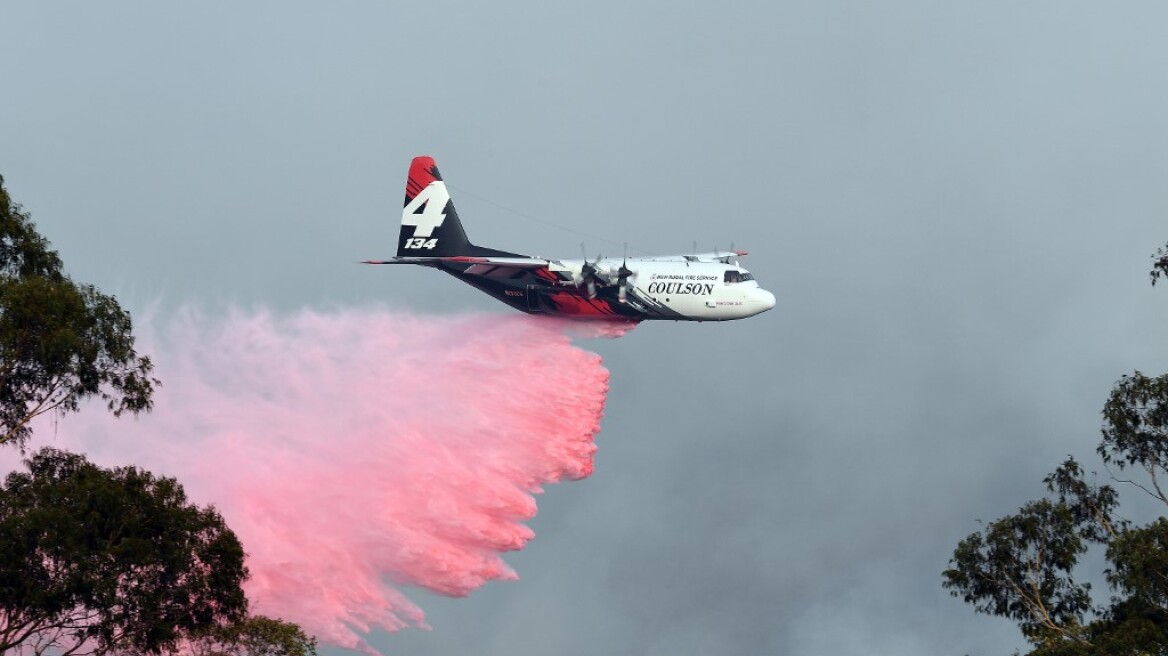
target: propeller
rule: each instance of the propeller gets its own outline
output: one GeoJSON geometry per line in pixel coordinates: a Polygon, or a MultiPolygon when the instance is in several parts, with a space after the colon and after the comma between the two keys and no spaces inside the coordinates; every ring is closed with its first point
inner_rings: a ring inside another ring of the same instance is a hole
{"type": "Polygon", "coordinates": [[[581,242],[581,249],[583,260],[577,286],[586,286],[589,300],[596,298],[597,288],[597,282],[601,280],[596,265],[600,259],[600,255],[598,255],[595,262],[588,262],[586,255],[585,246],[581,242]]]}
{"type": "Polygon", "coordinates": [[[634,275],[634,272],[627,268],[627,243],[624,244],[624,256],[620,267],[617,272],[618,298],[619,302],[623,303],[627,302],[628,281],[629,277],[634,275]]]}

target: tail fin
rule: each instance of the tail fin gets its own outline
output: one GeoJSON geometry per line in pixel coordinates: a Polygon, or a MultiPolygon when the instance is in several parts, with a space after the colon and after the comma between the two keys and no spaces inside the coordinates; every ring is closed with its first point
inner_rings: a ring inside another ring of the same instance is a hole
{"type": "Polygon", "coordinates": [[[428,156],[418,156],[413,159],[409,170],[397,252],[398,257],[511,256],[515,254],[472,245],[467,237],[456,210],[433,158],[428,156]]]}
{"type": "Polygon", "coordinates": [[[425,155],[413,158],[408,175],[397,256],[431,256],[438,257],[468,255],[473,248],[466,236],[452,201],[433,158],[425,155]]]}

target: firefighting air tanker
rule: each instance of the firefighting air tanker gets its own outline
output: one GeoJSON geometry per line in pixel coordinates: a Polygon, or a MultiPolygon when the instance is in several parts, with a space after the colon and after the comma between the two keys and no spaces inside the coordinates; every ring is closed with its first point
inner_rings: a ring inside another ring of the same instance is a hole
{"type": "Polygon", "coordinates": [[[747,254],[743,251],[639,258],[553,259],[526,256],[474,245],[468,239],[433,158],[424,155],[413,159],[408,176],[396,258],[363,262],[367,264],[413,264],[439,269],[524,312],[576,318],[635,322],[647,320],[725,321],[754,316],[775,307],[775,295],[761,288],[751,274],[730,259],[747,254]]]}

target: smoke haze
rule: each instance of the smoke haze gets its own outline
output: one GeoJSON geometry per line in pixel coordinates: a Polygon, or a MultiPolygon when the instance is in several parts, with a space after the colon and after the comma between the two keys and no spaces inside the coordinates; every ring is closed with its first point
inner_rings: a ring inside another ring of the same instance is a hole
{"type": "Polygon", "coordinates": [[[180,479],[195,502],[215,504],[245,545],[251,577],[246,586],[253,612],[295,621],[327,643],[368,650],[362,635],[374,628],[426,627],[423,611],[402,593],[400,587],[419,587],[442,595],[463,596],[489,581],[517,578],[500,554],[522,548],[534,535],[523,522],[536,514],[535,496],[544,484],[589,476],[609,378],[598,356],[571,345],[561,322],[521,317],[423,317],[350,309],[328,313],[302,312],[290,318],[237,310],[218,317],[186,310],[167,322],[148,320],[141,349],[154,357],[162,384],[153,413],[136,420],[113,420],[94,407],[39,430],[30,446],[52,445],[83,451],[105,466],[133,464],[180,479]]]}

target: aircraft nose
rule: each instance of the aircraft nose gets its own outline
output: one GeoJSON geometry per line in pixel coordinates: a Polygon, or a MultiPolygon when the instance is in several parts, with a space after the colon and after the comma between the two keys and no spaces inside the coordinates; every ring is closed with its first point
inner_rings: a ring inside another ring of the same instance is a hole
{"type": "Polygon", "coordinates": [[[776,300],[774,294],[768,291],[762,289],[758,289],[756,300],[761,306],[761,311],[766,311],[771,309],[775,306],[776,300]]]}

